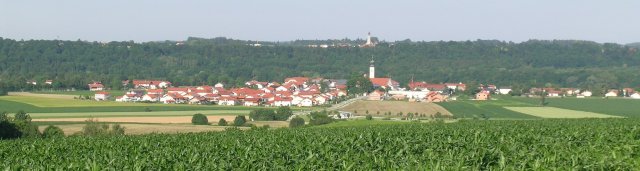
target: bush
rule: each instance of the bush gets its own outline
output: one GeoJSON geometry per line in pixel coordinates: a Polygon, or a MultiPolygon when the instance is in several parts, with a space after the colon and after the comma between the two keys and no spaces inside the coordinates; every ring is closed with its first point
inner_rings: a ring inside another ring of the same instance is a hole
{"type": "Polygon", "coordinates": [[[44,129],[43,133],[43,137],[46,138],[55,138],[64,137],[64,132],[61,128],[51,125],[50,125],[44,129]]]}
{"type": "Polygon", "coordinates": [[[207,116],[206,116],[202,114],[198,113],[199,114],[194,114],[192,118],[192,124],[197,125],[209,125],[208,120],[207,116]]]}
{"type": "Polygon", "coordinates": [[[271,121],[275,119],[276,115],[275,111],[270,109],[255,109],[257,110],[253,110],[249,113],[249,117],[254,120],[257,121],[271,121]]]}
{"type": "Polygon", "coordinates": [[[18,138],[22,136],[22,132],[19,130],[15,124],[8,121],[0,121],[0,140],[5,139],[13,139],[18,138]]]}
{"type": "Polygon", "coordinates": [[[373,119],[372,115],[367,115],[366,118],[366,120],[373,120],[373,119]]]}
{"type": "Polygon", "coordinates": [[[222,118],[218,121],[218,125],[221,126],[227,126],[228,125],[227,121],[223,118],[222,118]]]}
{"type": "Polygon", "coordinates": [[[327,115],[327,111],[324,111],[320,112],[311,112],[310,115],[310,125],[319,125],[326,124],[330,123],[334,121],[333,118],[332,118],[327,115]]]}
{"type": "Polygon", "coordinates": [[[274,120],[285,121],[294,114],[293,113],[293,112],[289,107],[283,106],[284,107],[280,107],[276,110],[276,114],[274,120]]]}
{"type": "Polygon", "coordinates": [[[233,125],[236,126],[242,126],[246,123],[246,119],[244,115],[238,115],[234,120],[234,121],[233,125]]]}
{"type": "Polygon", "coordinates": [[[113,124],[111,128],[110,134],[115,135],[124,135],[125,133],[125,127],[123,127],[119,124],[113,124]]]}
{"type": "Polygon", "coordinates": [[[13,124],[15,124],[15,128],[19,130],[21,133],[21,137],[30,138],[35,138],[40,137],[40,133],[37,126],[31,123],[31,117],[25,112],[21,110],[15,114],[13,124]]]}
{"type": "Polygon", "coordinates": [[[289,126],[291,128],[301,127],[305,125],[305,123],[304,119],[299,117],[296,117],[294,118],[290,121],[289,126]]]}
{"type": "Polygon", "coordinates": [[[25,112],[22,110],[19,111],[15,114],[14,119],[16,121],[26,121],[30,122],[31,120],[30,116],[25,112]]]}
{"type": "Polygon", "coordinates": [[[120,126],[122,125],[116,124],[112,125],[110,130],[109,125],[104,123],[98,122],[98,120],[91,118],[85,121],[86,125],[83,127],[82,132],[78,135],[91,136],[97,136],[118,135],[124,135],[125,133],[125,127],[120,126]]]}

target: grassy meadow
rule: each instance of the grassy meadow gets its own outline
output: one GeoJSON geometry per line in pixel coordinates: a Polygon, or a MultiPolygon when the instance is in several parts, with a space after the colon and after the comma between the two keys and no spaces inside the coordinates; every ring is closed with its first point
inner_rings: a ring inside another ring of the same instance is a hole
{"type": "MultiPolygon", "coordinates": [[[[31,93],[42,94],[53,94],[70,95],[77,96],[81,95],[94,96],[97,91],[93,91],[84,90],[80,91],[39,91],[33,92],[31,93]]],[[[110,93],[112,97],[121,96],[125,94],[125,91],[123,90],[105,90],[105,92],[109,92],[110,93]]]]}
{"type": "Polygon", "coordinates": [[[547,107],[539,108],[540,98],[513,97],[509,96],[496,95],[492,100],[485,101],[463,100],[459,100],[450,102],[438,103],[456,116],[460,118],[479,117],[483,114],[493,119],[525,119],[548,118],[580,118],[617,116],[624,117],[640,117],[640,100],[616,98],[609,99],[595,98],[578,99],[574,97],[560,98],[546,98],[547,107]],[[519,108],[521,107],[535,107],[533,108],[519,108]],[[510,110],[506,108],[517,109],[515,110],[510,110]]]}
{"type": "MultiPolygon", "coordinates": [[[[640,100],[634,99],[610,98],[611,99],[599,98],[592,98],[580,99],[573,97],[569,97],[565,98],[546,98],[547,106],[575,110],[591,112],[626,117],[640,117],[640,100]]],[[[513,100],[534,105],[540,102],[540,98],[513,98],[513,100]]]]}
{"type": "Polygon", "coordinates": [[[504,108],[505,106],[522,107],[530,107],[534,105],[528,103],[511,100],[511,97],[504,97],[496,98],[496,100],[483,101],[465,100],[460,100],[448,102],[436,103],[445,108],[455,116],[459,118],[465,118],[480,117],[485,116],[494,119],[538,119],[539,117],[534,116],[510,110],[504,108]]]}

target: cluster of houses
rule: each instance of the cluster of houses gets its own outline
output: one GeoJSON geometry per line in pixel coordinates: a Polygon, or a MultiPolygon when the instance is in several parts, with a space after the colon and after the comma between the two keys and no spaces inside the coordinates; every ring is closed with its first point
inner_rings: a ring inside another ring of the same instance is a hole
{"type": "MultiPolygon", "coordinates": [[[[346,96],[346,80],[337,80],[317,78],[299,77],[286,78],[283,83],[271,82],[249,81],[245,83],[245,87],[233,88],[226,89],[223,84],[219,83],[213,86],[192,86],[172,87],[170,82],[161,80],[133,80],[132,83],[134,88],[128,91],[122,96],[115,97],[115,101],[120,102],[153,102],[169,104],[212,104],[232,106],[238,105],[247,106],[296,106],[307,107],[327,104],[331,101],[341,96],[346,96]],[[321,85],[326,85],[326,89],[321,89],[321,85]]],[[[97,100],[106,100],[110,98],[109,92],[100,91],[93,97],[97,100]]],[[[130,81],[123,81],[123,83],[130,81]]]]}
{"type": "Polygon", "coordinates": [[[450,96],[457,91],[463,91],[466,89],[466,85],[462,83],[452,83],[434,84],[423,82],[415,82],[411,81],[408,85],[408,88],[402,88],[396,87],[397,83],[389,78],[370,78],[375,88],[379,87],[389,91],[385,92],[378,90],[376,90],[368,95],[368,100],[382,100],[386,99],[401,100],[405,100],[419,102],[444,102],[448,101],[450,96]]]}
{"type": "MultiPolygon", "coordinates": [[[[593,92],[588,90],[582,90],[578,88],[535,88],[535,87],[528,90],[529,91],[523,94],[526,96],[539,96],[543,91],[546,95],[546,97],[573,97],[580,98],[591,97],[593,94],[593,92]]],[[[491,94],[498,94],[507,95],[512,92],[512,87],[500,87],[498,88],[494,85],[482,86],[482,84],[479,88],[481,91],[476,95],[476,99],[481,100],[488,100],[491,94]]],[[[636,91],[632,88],[624,88],[620,90],[618,89],[609,89],[604,95],[604,97],[628,97],[634,99],[640,99],[640,93],[636,91]]]]}

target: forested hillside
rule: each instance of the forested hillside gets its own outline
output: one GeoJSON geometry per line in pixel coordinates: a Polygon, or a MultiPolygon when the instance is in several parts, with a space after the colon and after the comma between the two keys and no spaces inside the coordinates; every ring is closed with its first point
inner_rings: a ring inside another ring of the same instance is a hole
{"type": "Polygon", "coordinates": [[[171,81],[176,85],[197,85],[221,82],[237,85],[251,79],[270,81],[280,81],[289,76],[319,76],[329,78],[347,78],[353,73],[365,73],[372,55],[375,60],[378,77],[389,76],[405,84],[412,78],[432,82],[466,82],[491,83],[496,85],[579,87],[598,89],[606,88],[633,87],[640,86],[640,55],[635,48],[617,44],[602,44],[586,41],[553,41],[533,40],[521,43],[486,40],[455,42],[415,42],[409,41],[383,42],[374,48],[347,47],[309,48],[302,44],[349,43],[355,44],[359,41],[347,40],[303,41],[283,42],[259,42],[264,46],[256,47],[247,45],[256,41],[245,41],[222,38],[209,39],[191,38],[179,44],[170,41],[141,43],[127,42],[114,42],[106,43],[79,41],[37,40],[20,41],[0,38],[0,86],[7,90],[28,89],[32,86],[26,84],[27,79],[42,82],[47,79],[53,79],[55,83],[54,87],[65,87],[86,88],[86,84],[92,80],[101,81],[108,87],[118,85],[122,79],[165,79],[171,81]]]}

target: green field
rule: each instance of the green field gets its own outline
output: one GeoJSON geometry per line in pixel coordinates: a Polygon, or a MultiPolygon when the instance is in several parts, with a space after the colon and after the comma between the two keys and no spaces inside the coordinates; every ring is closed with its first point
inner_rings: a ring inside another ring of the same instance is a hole
{"type": "MultiPolygon", "coordinates": [[[[224,114],[243,114],[249,111],[260,107],[228,106],[206,105],[171,104],[144,103],[108,102],[100,102],[88,100],[63,99],[57,98],[49,98],[26,96],[0,96],[0,112],[4,111],[12,113],[22,110],[28,113],[38,113],[33,116],[43,113],[59,114],[63,117],[73,116],[71,115],[85,116],[89,115],[96,116],[95,113],[114,112],[123,113],[120,115],[128,115],[134,113],[130,116],[136,116],[143,114],[146,116],[157,116],[153,113],[171,113],[170,116],[180,116],[183,114],[175,114],[169,111],[192,111],[187,113],[193,114],[193,111],[219,111],[213,113],[224,114]]],[[[315,110],[319,108],[303,108],[293,107],[292,110],[315,110]]],[[[108,116],[114,115],[110,113],[108,116]]]]}
{"type": "Polygon", "coordinates": [[[0,141],[1,166],[7,170],[201,170],[255,170],[637,170],[640,166],[640,145],[638,119],[559,119],[555,120],[500,121],[465,121],[447,124],[414,123],[368,126],[284,129],[175,134],[154,134],[135,136],[101,137],[71,137],[59,139],[24,139],[0,141]]]}
{"type": "MultiPolygon", "coordinates": [[[[581,99],[570,97],[565,98],[547,98],[545,102],[548,102],[547,106],[555,107],[574,110],[585,111],[619,116],[628,117],[640,117],[640,100],[633,99],[629,99],[611,98],[613,99],[593,98],[581,99]]],[[[540,100],[539,98],[513,98],[513,100],[531,104],[538,104],[540,100]]]]}
{"type": "Polygon", "coordinates": [[[506,106],[518,106],[522,107],[533,106],[532,104],[516,101],[514,101],[507,97],[496,100],[481,101],[467,100],[460,100],[448,102],[436,103],[445,108],[455,116],[459,118],[464,118],[481,117],[483,114],[488,117],[492,119],[535,119],[539,117],[537,117],[517,112],[503,108],[506,106]]]}
{"type": "Polygon", "coordinates": [[[506,109],[521,113],[527,114],[538,117],[545,118],[620,118],[620,116],[608,115],[598,113],[581,111],[574,110],[564,109],[553,107],[504,107],[506,109]]]}
{"type": "MultiPolygon", "coordinates": [[[[42,94],[53,94],[72,95],[77,96],[81,95],[94,96],[97,91],[90,91],[85,90],[81,91],[39,91],[33,92],[31,93],[42,94]]],[[[126,93],[125,92],[124,90],[107,90],[104,92],[109,92],[113,98],[114,97],[118,96],[122,96],[126,93]]]]}

